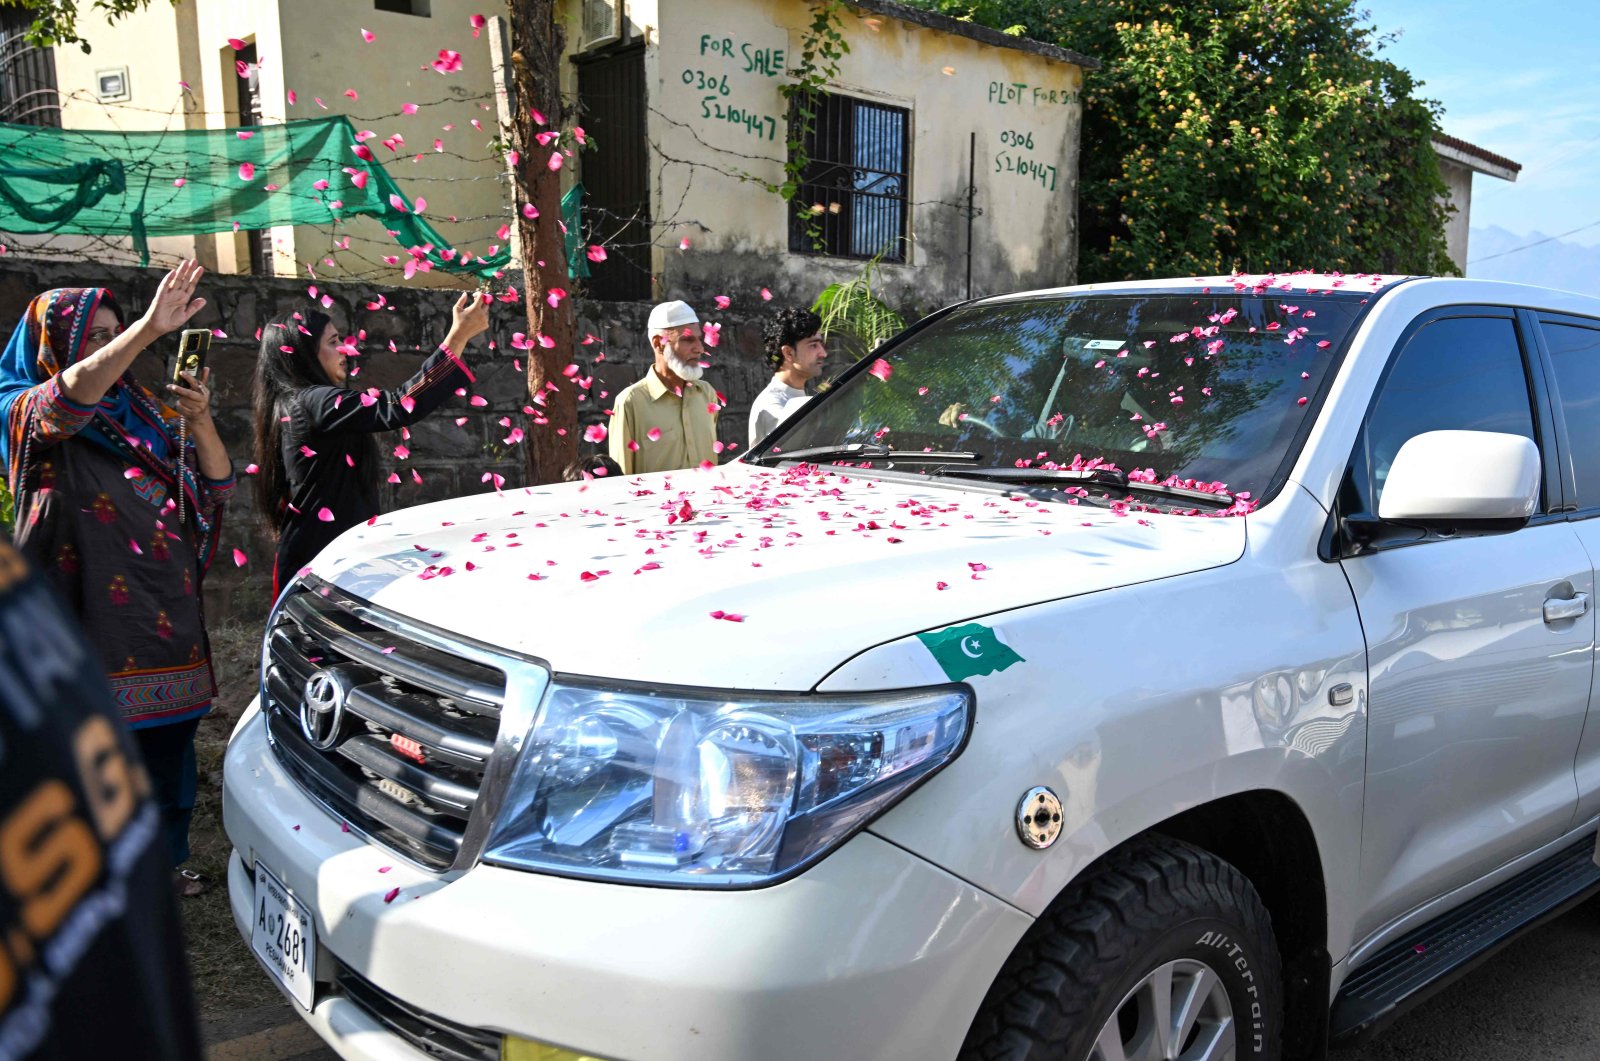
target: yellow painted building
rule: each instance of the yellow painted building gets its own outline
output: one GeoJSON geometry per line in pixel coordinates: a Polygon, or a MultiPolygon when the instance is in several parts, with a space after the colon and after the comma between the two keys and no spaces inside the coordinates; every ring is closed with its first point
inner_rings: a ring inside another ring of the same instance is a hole
{"type": "MultiPolygon", "coordinates": [[[[87,4],[80,5],[80,31],[93,49],[86,54],[74,45],[53,50],[62,127],[86,129],[174,129],[221,128],[341,114],[375,135],[366,142],[410,198],[427,200],[426,215],[450,244],[475,253],[486,252],[511,216],[511,196],[503,156],[495,146],[498,124],[489,30],[474,31],[470,18],[486,8],[477,0],[186,0],[174,5],[155,0],[146,9],[111,23],[87,4]],[[443,49],[460,53],[460,69],[442,74],[431,66],[443,49]]],[[[308,226],[152,241],[152,260],[159,265],[189,254],[224,272],[246,272],[399,281],[400,270],[382,260],[406,252],[373,218],[356,218],[329,229],[308,226]]],[[[461,277],[419,274],[418,281],[465,285],[461,277]]],[[[68,236],[49,241],[57,251],[75,244],[68,236]]],[[[13,241],[19,251],[42,237],[13,241]]]]}
{"type": "Polygon", "coordinates": [[[611,249],[590,283],[596,296],[616,298],[703,297],[725,291],[753,297],[762,286],[788,301],[812,299],[825,284],[857,274],[868,259],[879,259],[874,281],[896,304],[925,306],[1003,290],[1070,283],[1074,280],[1081,79],[1096,61],[1055,47],[879,0],[843,4],[837,26],[849,47],[812,110],[811,131],[800,134],[808,161],[797,196],[787,202],[770,188],[785,183],[791,108],[780,87],[793,82],[815,9],[801,0],[570,0],[565,7],[570,65],[564,82],[595,145],[581,155],[586,230],[611,249]]]}
{"type": "MultiPolygon", "coordinates": [[[[919,308],[994,291],[1073,282],[1077,250],[1076,215],[1082,79],[1097,62],[1062,49],[881,0],[856,0],[841,6],[837,27],[849,47],[813,105],[809,133],[791,125],[790,86],[816,9],[805,0],[563,0],[559,8],[566,49],[562,85],[589,143],[564,170],[564,181],[584,183],[583,236],[609,250],[582,291],[597,299],[649,299],[768,289],[781,299],[810,301],[822,287],[878,260],[875,284],[896,305],[919,308]],[[802,140],[807,161],[792,201],[772,190],[786,182],[791,134],[802,140]]],[[[55,49],[61,123],[68,128],[175,129],[224,128],[343,113],[373,136],[365,142],[452,246],[486,253],[516,209],[497,141],[498,112],[490,27],[472,34],[482,0],[160,0],[112,24],[85,4],[79,26],[93,50],[55,49]],[[460,70],[441,75],[432,66],[442,49],[460,53],[460,70]]],[[[332,228],[302,227],[153,241],[157,264],[191,253],[220,271],[397,281],[400,269],[382,259],[406,253],[375,219],[357,218],[332,228]]],[[[103,256],[103,241],[81,243],[86,256],[103,256]]],[[[52,238],[55,252],[75,246],[69,237],[52,238]]],[[[436,273],[418,282],[462,282],[436,273]]]]}

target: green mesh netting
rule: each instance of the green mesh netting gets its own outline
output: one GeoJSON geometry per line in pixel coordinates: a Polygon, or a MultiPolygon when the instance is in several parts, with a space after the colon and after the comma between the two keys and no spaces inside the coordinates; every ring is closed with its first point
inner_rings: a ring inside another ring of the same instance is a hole
{"type": "Polygon", "coordinates": [[[296,225],[328,226],[338,219],[361,215],[377,218],[414,257],[425,257],[434,269],[489,277],[509,264],[508,248],[484,258],[451,248],[426,220],[410,211],[412,201],[364,147],[358,156],[355,129],[346,117],[331,117],[244,128],[168,131],[102,131],[55,129],[0,123],[0,230],[21,234],[51,233],[131,237],[144,265],[148,263],[148,239],[296,225]],[[240,172],[245,165],[254,167],[248,180],[240,172]]]}
{"type": "Polygon", "coordinates": [[[577,182],[562,196],[561,203],[562,222],[565,227],[565,245],[569,276],[575,279],[586,279],[591,276],[582,235],[581,204],[584,194],[584,186],[577,182]]]}

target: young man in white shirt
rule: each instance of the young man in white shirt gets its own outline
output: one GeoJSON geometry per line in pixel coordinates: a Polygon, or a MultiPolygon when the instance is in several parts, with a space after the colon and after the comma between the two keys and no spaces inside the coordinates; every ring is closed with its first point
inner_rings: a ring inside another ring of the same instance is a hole
{"type": "Polygon", "coordinates": [[[765,324],[764,333],[766,357],[776,371],[771,381],[755,398],[749,418],[749,446],[753,446],[808,400],[805,385],[820,375],[828,353],[820,333],[821,318],[809,310],[791,307],[780,311],[765,324]]]}

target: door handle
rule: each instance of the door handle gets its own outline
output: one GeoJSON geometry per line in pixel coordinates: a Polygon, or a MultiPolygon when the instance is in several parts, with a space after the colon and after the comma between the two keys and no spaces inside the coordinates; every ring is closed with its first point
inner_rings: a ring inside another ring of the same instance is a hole
{"type": "Polygon", "coordinates": [[[1564,599],[1547,599],[1543,606],[1543,618],[1546,623],[1551,623],[1575,619],[1585,614],[1588,608],[1589,598],[1588,593],[1579,593],[1572,597],[1564,599]]]}

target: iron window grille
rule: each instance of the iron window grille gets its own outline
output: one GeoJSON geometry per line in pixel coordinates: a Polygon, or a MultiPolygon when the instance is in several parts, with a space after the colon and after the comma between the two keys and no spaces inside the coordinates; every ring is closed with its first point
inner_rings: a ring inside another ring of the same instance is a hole
{"type": "Polygon", "coordinates": [[[812,129],[804,129],[798,98],[792,102],[789,118],[790,140],[803,142],[807,162],[790,209],[789,246],[792,253],[905,262],[909,221],[910,110],[837,94],[817,92],[811,95],[812,129]]]}
{"type": "Polygon", "coordinates": [[[24,36],[34,19],[33,12],[25,9],[9,9],[0,14],[0,121],[44,127],[61,128],[61,104],[53,48],[38,48],[28,43],[24,36]]]}

